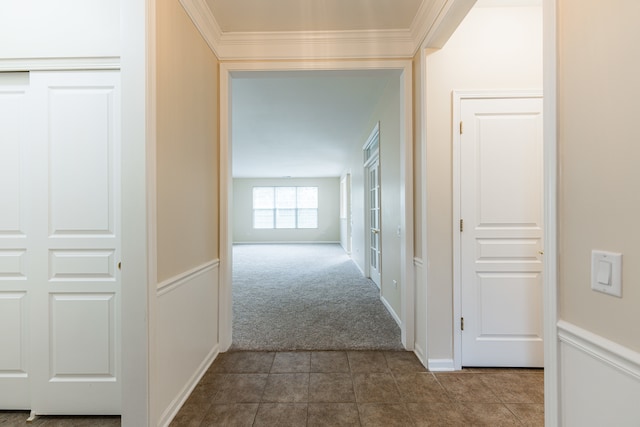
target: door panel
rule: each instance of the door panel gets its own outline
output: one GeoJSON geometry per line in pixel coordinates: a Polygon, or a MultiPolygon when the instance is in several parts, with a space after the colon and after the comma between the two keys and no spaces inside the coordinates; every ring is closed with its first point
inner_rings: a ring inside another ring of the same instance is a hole
{"type": "Polygon", "coordinates": [[[543,215],[542,114],[542,98],[504,98],[500,99],[464,99],[461,104],[461,117],[465,128],[460,140],[461,166],[460,184],[461,188],[460,203],[464,229],[461,233],[461,303],[464,328],[462,335],[462,366],[513,366],[536,367],[543,365],[542,321],[542,256],[543,215]]]}
{"type": "Polygon", "coordinates": [[[32,111],[37,111],[39,120],[34,119],[30,176],[32,180],[34,210],[29,218],[34,228],[31,316],[32,378],[31,382],[32,408],[37,414],[118,414],[120,410],[120,280],[118,267],[120,248],[119,218],[120,182],[119,155],[119,80],[117,72],[44,72],[31,74],[31,89],[34,102],[32,111]]]}
{"type": "Polygon", "coordinates": [[[113,322],[114,314],[114,294],[71,294],[63,293],[50,295],[49,319],[51,334],[51,382],[79,379],[94,381],[115,380],[115,326],[113,322]],[[77,319],[82,319],[84,323],[79,323],[77,319]]]}
{"type": "Polygon", "coordinates": [[[50,273],[49,277],[51,281],[88,281],[115,280],[115,250],[50,250],[50,273]]]}
{"type": "Polygon", "coordinates": [[[27,331],[28,323],[28,317],[26,299],[26,292],[0,292],[0,339],[2,343],[2,352],[0,352],[0,399],[3,408],[12,409],[25,409],[29,407],[28,367],[28,335],[27,331]]]}
{"type": "Polygon", "coordinates": [[[113,88],[49,88],[50,121],[49,136],[50,159],[49,183],[50,181],[51,234],[113,234],[113,182],[110,178],[113,174],[113,136],[112,124],[109,118],[113,106],[110,101],[113,96],[113,88]]]}

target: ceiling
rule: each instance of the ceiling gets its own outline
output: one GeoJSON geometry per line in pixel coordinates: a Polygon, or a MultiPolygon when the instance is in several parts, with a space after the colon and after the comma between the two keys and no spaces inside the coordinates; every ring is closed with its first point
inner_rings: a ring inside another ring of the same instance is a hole
{"type": "Polygon", "coordinates": [[[409,29],[423,1],[428,4],[436,2],[432,0],[268,0],[205,0],[222,32],[270,32],[293,31],[335,31],[409,29]]]}

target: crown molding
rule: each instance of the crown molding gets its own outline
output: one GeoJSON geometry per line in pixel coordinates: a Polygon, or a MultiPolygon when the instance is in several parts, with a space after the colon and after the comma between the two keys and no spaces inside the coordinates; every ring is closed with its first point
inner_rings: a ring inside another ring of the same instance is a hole
{"type": "Polygon", "coordinates": [[[302,60],[319,59],[360,59],[371,58],[394,59],[411,57],[414,46],[409,31],[395,30],[384,31],[321,31],[303,32],[223,33],[218,48],[222,59],[231,60],[241,60],[245,59],[260,60],[289,60],[298,59],[302,60]]]}
{"type": "Polygon", "coordinates": [[[219,53],[218,48],[223,34],[221,29],[215,18],[204,0],[179,0],[181,5],[203,37],[206,42],[219,59],[223,59],[219,53]]]}
{"type": "Polygon", "coordinates": [[[427,1],[422,2],[409,29],[401,30],[337,31],[247,32],[223,32],[209,8],[204,0],[180,0],[181,4],[217,57],[222,61],[241,60],[291,60],[346,59],[391,59],[412,58],[423,42],[434,34],[439,33],[440,24],[446,21],[454,5],[461,3],[473,5],[476,0],[438,0],[429,6],[427,1]]]}
{"type": "Polygon", "coordinates": [[[464,18],[475,4],[477,0],[447,0],[442,3],[437,14],[432,21],[426,20],[422,25],[423,32],[415,35],[418,43],[416,49],[420,47],[434,49],[439,49],[443,47],[446,42],[458,27],[464,18]]]}
{"type": "Polygon", "coordinates": [[[427,1],[423,0],[410,26],[411,36],[414,42],[414,47],[417,50],[421,43],[432,29],[436,23],[443,10],[449,4],[456,0],[439,0],[431,4],[430,8],[427,5],[427,1]]]}

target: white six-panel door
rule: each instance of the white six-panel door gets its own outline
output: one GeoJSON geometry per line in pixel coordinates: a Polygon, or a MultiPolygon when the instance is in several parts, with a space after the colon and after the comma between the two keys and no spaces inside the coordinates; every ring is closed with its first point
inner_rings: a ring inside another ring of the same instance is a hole
{"type": "Polygon", "coordinates": [[[542,97],[519,98],[463,99],[460,106],[461,129],[460,144],[460,217],[463,221],[460,242],[461,312],[464,322],[461,353],[463,366],[506,366],[539,367],[543,365],[542,250],[543,222],[542,97]]]}
{"type": "MultiPolygon", "coordinates": [[[[118,266],[120,249],[120,181],[119,76],[117,72],[31,72],[24,100],[26,126],[13,151],[20,153],[19,168],[14,171],[19,185],[5,190],[0,196],[4,202],[13,192],[17,194],[18,205],[12,208],[15,225],[5,219],[4,234],[16,228],[11,247],[3,248],[14,264],[4,267],[4,276],[13,274],[14,279],[5,281],[4,296],[13,305],[7,334],[13,338],[12,355],[20,348],[25,367],[24,383],[27,407],[39,414],[118,414],[120,410],[120,283],[118,266]]],[[[7,395],[10,384],[3,379],[0,383],[0,395],[7,395]]],[[[23,372],[16,367],[17,356],[13,356],[13,371],[23,372]]]]}

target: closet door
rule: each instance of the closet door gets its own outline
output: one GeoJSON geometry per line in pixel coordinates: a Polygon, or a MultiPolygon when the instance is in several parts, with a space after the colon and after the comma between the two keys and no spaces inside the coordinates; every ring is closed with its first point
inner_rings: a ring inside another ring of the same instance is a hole
{"type": "Polygon", "coordinates": [[[31,409],[37,414],[119,414],[121,401],[120,357],[120,276],[119,272],[120,234],[120,118],[119,73],[110,71],[74,72],[32,72],[30,77],[29,124],[31,150],[28,157],[28,171],[32,192],[28,195],[31,207],[23,216],[31,228],[27,285],[30,299],[30,365],[31,409]]]}
{"type": "Polygon", "coordinates": [[[29,384],[29,298],[31,274],[29,268],[30,255],[28,248],[32,233],[26,220],[28,213],[27,199],[28,195],[27,155],[28,143],[26,132],[27,95],[29,80],[29,73],[0,73],[0,409],[28,409],[30,405],[29,384]]]}

